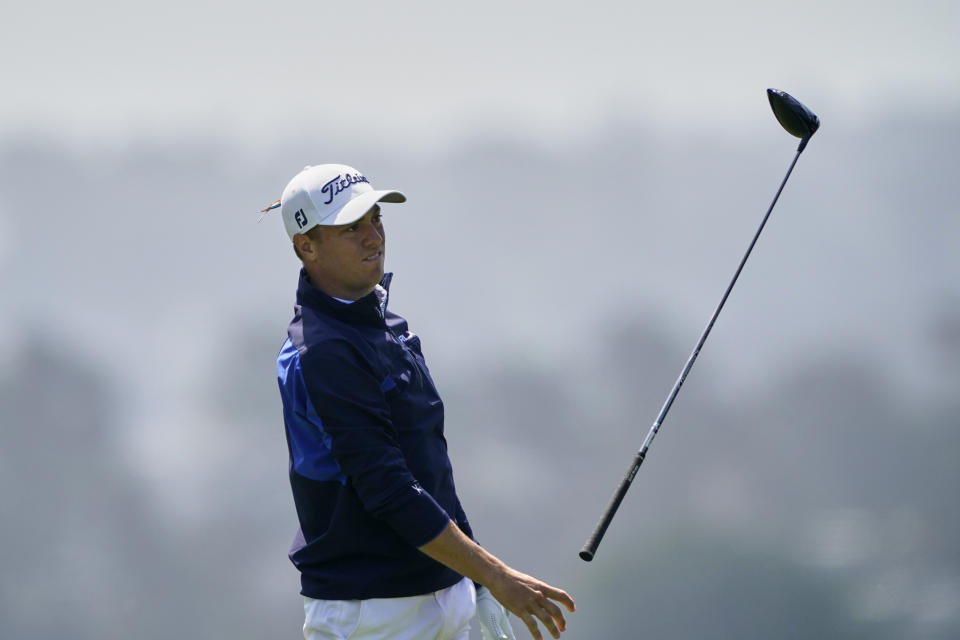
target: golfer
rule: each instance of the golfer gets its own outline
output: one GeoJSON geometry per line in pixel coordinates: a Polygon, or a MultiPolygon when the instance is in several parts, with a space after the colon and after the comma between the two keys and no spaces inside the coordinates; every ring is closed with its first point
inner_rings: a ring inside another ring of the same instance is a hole
{"type": "Polygon", "coordinates": [[[395,190],[375,190],[363,174],[347,165],[328,164],[306,167],[288,183],[279,201],[267,209],[279,207],[287,232],[302,263],[293,318],[276,364],[290,458],[289,475],[300,526],[288,556],[300,572],[305,606],[305,640],[466,640],[475,613],[485,639],[515,638],[504,608],[520,618],[535,639],[542,639],[539,623],[556,639],[567,625],[559,604],[574,612],[574,600],[564,591],[511,568],[476,543],[469,523],[457,496],[444,433],[444,409],[425,362],[419,338],[403,318],[387,310],[391,274],[384,274],[385,236],[380,203],[403,203],[406,196],[395,190]]]}

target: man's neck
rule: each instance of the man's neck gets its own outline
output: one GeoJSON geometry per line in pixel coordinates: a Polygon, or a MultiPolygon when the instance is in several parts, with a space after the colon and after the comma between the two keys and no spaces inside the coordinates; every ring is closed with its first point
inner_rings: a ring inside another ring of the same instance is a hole
{"type": "Polygon", "coordinates": [[[308,281],[316,288],[328,296],[337,300],[348,304],[356,301],[368,295],[377,285],[366,290],[356,292],[344,290],[324,283],[322,278],[318,278],[316,274],[312,273],[308,265],[303,265],[306,273],[308,281]]]}

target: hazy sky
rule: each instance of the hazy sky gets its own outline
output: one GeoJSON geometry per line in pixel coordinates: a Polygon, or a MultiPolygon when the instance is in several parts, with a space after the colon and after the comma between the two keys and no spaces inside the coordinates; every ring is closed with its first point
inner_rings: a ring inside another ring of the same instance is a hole
{"type": "Polygon", "coordinates": [[[874,109],[876,99],[945,112],[960,103],[960,10],[955,2],[844,1],[631,3],[625,2],[508,2],[496,0],[466,4],[434,0],[402,3],[196,2],[147,3],[114,1],[6,3],[0,28],[0,69],[7,90],[0,106],[0,132],[41,131],[90,138],[121,139],[128,135],[187,136],[204,131],[254,141],[301,133],[347,143],[358,138],[429,146],[484,126],[546,139],[587,135],[609,118],[644,118],[667,126],[726,127],[766,115],[761,91],[770,85],[785,89],[818,108],[855,116],[874,109]]]}

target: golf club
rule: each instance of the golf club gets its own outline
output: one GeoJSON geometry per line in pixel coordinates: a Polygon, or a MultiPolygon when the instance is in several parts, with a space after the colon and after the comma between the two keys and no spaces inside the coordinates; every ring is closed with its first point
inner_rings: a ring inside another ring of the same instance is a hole
{"type": "Polygon", "coordinates": [[[579,554],[580,558],[588,562],[593,559],[603,537],[641,465],[653,440],[662,424],[741,272],[769,217],[800,155],[820,124],[819,118],[800,102],[785,92],[772,88],[767,90],[768,99],[775,116],[783,128],[792,135],[801,139],[795,155],[764,217],[726,290],[661,409],[644,441],[592,534],[579,554]]]}

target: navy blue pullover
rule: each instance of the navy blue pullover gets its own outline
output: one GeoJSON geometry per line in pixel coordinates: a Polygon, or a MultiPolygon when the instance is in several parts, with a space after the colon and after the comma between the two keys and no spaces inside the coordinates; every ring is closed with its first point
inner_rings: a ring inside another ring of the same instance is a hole
{"type": "Polygon", "coordinates": [[[471,538],[469,523],[457,497],[443,429],[444,407],[424,361],[418,336],[409,331],[406,320],[386,310],[391,273],[381,281],[382,288],[351,304],[338,302],[312,285],[301,269],[294,316],[288,328],[288,337],[278,357],[277,370],[290,458],[289,475],[300,526],[288,556],[301,573],[302,595],[319,599],[363,599],[419,595],[445,588],[461,580],[461,576],[416,549],[438,536],[451,518],[471,538]]]}

